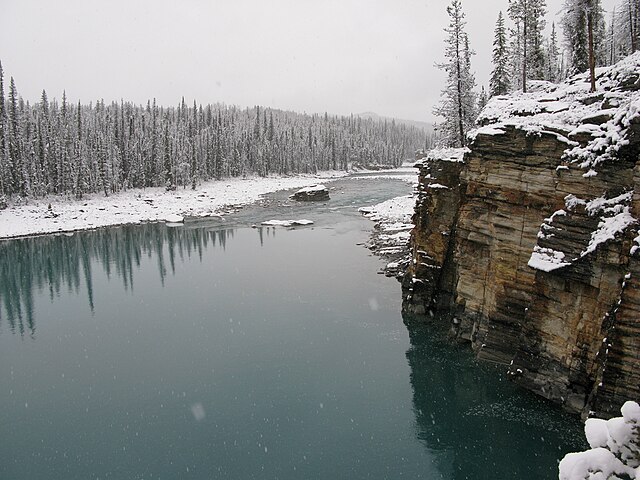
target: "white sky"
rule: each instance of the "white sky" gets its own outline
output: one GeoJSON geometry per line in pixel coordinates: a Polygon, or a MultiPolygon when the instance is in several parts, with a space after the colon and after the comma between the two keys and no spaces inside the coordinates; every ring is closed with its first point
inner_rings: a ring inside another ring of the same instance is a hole
{"type": "MultiPolygon", "coordinates": [[[[0,56],[7,80],[13,75],[19,92],[25,100],[36,101],[44,87],[50,98],[60,98],[64,89],[71,101],[128,100],[141,104],[155,97],[160,105],[177,105],[183,95],[187,102],[237,104],[243,106],[263,105],[298,111],[345,114],[372,111],[382,115],[418,120],[433,120],[432,107],[438,100],[444,77],[433,65],[443,59],[447,0],[4,0],[0,0],[0,56]]],[[[488,85],[493,32],[499,9],[506,11],[508,0],[463,0],[471,46],[478,54],[472,59],[478,85],[488,85]]],[[[564,0],[547,0],[550,20],[559,11],[564,0]]],[[[610,11],[617,0],[604,0],[604,7],[610,11]]]]}

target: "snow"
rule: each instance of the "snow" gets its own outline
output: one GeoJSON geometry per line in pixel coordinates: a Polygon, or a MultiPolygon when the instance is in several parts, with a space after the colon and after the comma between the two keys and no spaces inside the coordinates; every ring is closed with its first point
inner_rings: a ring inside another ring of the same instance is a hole
{"type": "Polygon", "coordinates": [[[475,140],[478,135],[482,135],[493,136],[505,134],[505,130],[502,128],[498,128],[492,125],[488,125],[474,130],[467,135],[467,139],[471,142],[475,140]]]}
{"type": "Polygon", "coordinates": [[[552,134],[570,147],[565,151],[565,160],[577,163],[587,171],[587,177],[594,175],[598,164],[614,158],[618,150],[629,142],[626,137],[629,126],[640,116],[640,92],[622,88],[623,83],[634,77],[640,69],[640,51],[613,66],[597,70],[597,93],[590,93],[589,75],[583,74],[575,76],[560,84],[538,81],[529,83],[529,91],[525,93],[520,92],[507,96],[496,96],[491,99],[480,114],[477,121],[480,128],[469,133],[469,139],[474,140],[478,134],[497,134],[509,127],[524,130],[528,135],[552,134]],[[592,138],[583,146],[571,140],[573,135],[587,134],[592,138]],[[595,120],[605,122],[600,125],[593,125],[595,120]]]}
{"type": "Polygon", "coordinates": [[[170,213],[159,219],[169,223],[181,223],[184,221],[184,217],[180,215],[172,214],[170,213]]]}
{"type": "MultiPolygon", "coordinates": [[[[380,229],[384,231],[396,231],[409,229],[413,228],[414,225],[412,223],[398,222],[394,222],[392,223],[385,223],[380,226],[380,229]]],[[[387,222],[389,221],[387,218],[387,222]]]]}
{"type": "Polygon", "coordinates": [[[612,478],[621,478],[640,479],[640,404],[628,400],[621,408],[622,417],[618,417],[607,420],[599,419],[588,419],[585,424],[585,435],[591,449],[583,452],[567,454],[559,464],[559,480],[606,480],[612,478]]]}
{"type": "Polygon", "coordinates": [[[585,423],[585,436],[591,448],[606,447],[608,439],[607,423],[606,420],[595,418],[588,418],[585,423]]]}
{"type": "Polygon", "coordinates": [[[427,161],[431,161],[438,160],[442,161],[459,162],[464,162],[464,155],[471,151],[467,148],[439,148],[430,150],[427,157],[427,161]]]}
{"type": "Polygon", "coordinates": [[[414,211],[417,196],[413,194],[394,198],[372,206],[359,208],[359,212],[376,222],[376,229],[372,235],[372,239],[367,246],[381,256],[388,257],[389,262],[382,271],[386,276],[395,276],[399,278],[405,271],[411,260],[409,246],[412,230],[414,226],[411,221],[414,211]]]}
{"type": "Polygon", "coordinates": [[[446,186],[438,183],[431,183],[433,184],[428,184],[427,187],[433,189],[448,189],[450,188],[446,186]]]}
{"type": "Polygon", "coordinates": [[[410,224],[414,211],[416,198],[412,195],[408,195],[394,198],[370,207],[363,207],[358,210],[374,221],[384,221],[384,223],[388,223],[401,222],[405,224],[410,224]]]}
{"type": "Polygon", "coordinates": [[[281,226],[285,227],[300,226],[304,226],[311,225],[315,222],[305,219],[300,220],[270,220],[261,222],[261,225],[266,226],[281,226]]]}
{"type": "Polygon", "coordinates": [[[376,175],[356,176],[350,177],[350,179],[357,180],[366,180],[385,179],[389,179],[403,181],[412,184],[418,184],[418,176],[416,171],[409,174],[397,175],[390,174],[384,175],[385,174],[376,175]]]}
{"type": "MultiPolygon", "coordinates": [[[[578,198],[574,195],[566,195],[565,200],[566,210],[562,209],[557,211],[550,217],[545,219],[538,234],[538,239],[546,239],[553,236],[552,232],[555,228],[552,224],[556,216],[566,216],[568,211],[572,211],[579,206],[584,206],[585,210],[589,216],[601,216],[597,229],[591,233],[589,242],[577,257],[572,259],[567,259],[565,253],[536,245],[528,263],[530,267],[544,271],[549,272],[569,265],[578,258],[582,258],[596,251],[598,246],[610,240],[614,240],[618,234],[623,232],[638,221],[631,214],[630,203],[633,197],[633,190],[612,198],[601,196],[588,201],[578,198]]],[[[632,248],[631,254],[636,251],[632,248]]]]}
{"type": "Polygon", "coordinates": [[[640,235],[639,235],[635,237],[633,241],[635,245],[632,246],[630,250],[630,254],[633,255],[640,249],[640,235]]]}
{"type": "Polygon", "coordinates": [[[592,232],[591,238],[588,247],[579,255],[582,257],[590,253],[594,252],[599,245],[615,238],[616,234],[622,233],[626,228],[636,223],[636,219],[631,215],[629,206],[618,206],[621,207],[621,211],[612,217],[603,218],[600,222],[596,231],[592,232]]]}
{"type": "Polygon", "coordinates": [[[309,186],[300,189],[295,193],[312,193],[316,192],[327,191],[328,190],[326,186],[322,184],[316,184],[309,186]]]}
{"type": "Polygon", "coordinates": [[[380,240],[393,242],[395,244],[402,242],[408,242],[410,238],[410,231],[401,231],[396,233],[388,235],[380,235],[380,240]]]}
{"type": "Polygon", "coordinates": [[[206,182],[194,191],[190,189],[171,191],[160,188],[137,189],[120,192],[106,197],[100,194],[87,195],[82,201],[58,196],[51,196],[44,199],[31,201],[22,205],[13,205],[0,212],[0,238],[8,238],[32,235],[83,230],[116,225],[166,221],[172,223],[182,222],[186,217],[222,216],[240,206],[255,202],[267,193],[281,190],[308,187],[317,185],[319,179],[325,182],[347,174],[343,172],[325,172],[315,176],[303,176],[233,179],[206,182]]]}
{"type": "Polygon", "coordinates": [[[584,452],[567,454],[560,463],[559,467],[560,471],[559,480],[609,480],[613,474],[627,474],[632,475],[631,478],[636,478],[632,468],[627,467],[608,450],[604,448],[597,448],[584,452]]]}
{"type": "Polygon", "coordinates": [[[633,195],[632,191],[607,200],[604,196],[597,198],[585,203],[586,209],[589,215],[594,215],[600,212],[613,212],[620,211],[621,204],[627,202],[631,202],[633,195]]]}
{"type": "Polygon", "coordinates": [[[564,261],[565,255],[564,253],[548,248],[543,248],[536,245],[532,254],[528,262],[528,266],[535,269],[548,272],[570,265],[572,263],[564,261]]]}

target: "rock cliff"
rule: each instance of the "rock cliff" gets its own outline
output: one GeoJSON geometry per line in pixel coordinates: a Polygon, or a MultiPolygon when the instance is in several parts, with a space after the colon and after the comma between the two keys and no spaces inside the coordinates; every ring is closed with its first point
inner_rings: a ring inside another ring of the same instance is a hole
{"type": "Polygon", "coordinates": [[[459,339],[470,342],[478,358],[508,365],[508,375],[516,382],[576,412],[614,416],[625,400],[640,400],[640,238],[636,219],[640,218],[640,53],[613,67],[598,70],[598,92],[589,94],[587,76],[577,76],[560,85],[534,81],[531,93],[493,98],[479,117],[480,128],[470,134],[468,149],[435,151],[418,163],[420,180],[412,236],[412,264],[403,280],[403,308],[410,322],[430,318],[451,323],[451,332],[459,339]]]}

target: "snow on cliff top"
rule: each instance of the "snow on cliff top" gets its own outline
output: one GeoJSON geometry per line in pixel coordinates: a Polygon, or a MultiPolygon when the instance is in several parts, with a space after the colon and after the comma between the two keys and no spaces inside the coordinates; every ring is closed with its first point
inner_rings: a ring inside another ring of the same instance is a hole
{"type": "MultiPolygon", "coordinates": [[[[496,96],[490,100],[479,116],[478,121],[479,128],[468,133],[472,144],[480,137],[504,135],[510,127],[535,135],[545,133],[554,135],[567,146],[557,168],[569,170],[568,163],[584,171],[583,177],[588,178],[598,175],[598,166],[604,162],[617,160],[619,150],[629,142],[630,126],[640,121],[640,51],[613,65],[596,70],[596,92],[591,93],[589,74],[585,73],[574,76],[560,84],[538,81],[528,81],[529,93],[517,92],[510,95],[496,96]]],[[[566,208],[557,212],[543,223],[528,264],[532,268],[548,272],[568,266],[578,259],[595,252],[598,246],[614,239],[638,221],[631,214],[630,206],[632,191],[609,199],[607,192],[593,192],[594,198],[574,199],[567,197],[566,208]],[[579,254],[555,250],[547,247],[548,231],[558,228],[553,220],[556,215],[570,215],[578,204],[585,206],[589,216],[598,218],[598,226],[592,233],[589,242],[579,254]]]]}
{"type": "MultiPolygon", "coordinates": [[[[580,125],[589,123],[589,118],[635,102],[640,96],[640,52],[636,52],[613,66],[596,69],[597,92],[589,93],[590,86],[588,72],[574,76],[560,84],[541,81],[528,81],[528,93],[517,92],[509,95],[493,97],[480,114],[477,121],[481,128],[490,125],[494,133],[498,133],[502,125],[514,126],[533,131],[540,129],[562,130],[568,133],[580,125]]],[[[471,132],[472,136],[479,132],[471,132]]]]}
{"type": "Polygon", "coordinates": [[[428,153],[427,160],[430,161],[437,160],[455,162],[463,162],[465,153],[469,152],[469,148],[436,148],[438,149],[433,149],[428,153]]]}

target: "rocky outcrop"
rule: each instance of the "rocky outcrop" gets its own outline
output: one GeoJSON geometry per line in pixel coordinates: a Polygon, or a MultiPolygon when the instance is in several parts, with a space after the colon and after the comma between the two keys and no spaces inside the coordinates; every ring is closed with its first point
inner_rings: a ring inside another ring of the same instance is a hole
{"type": "Polygon", "coordinates": [[[419,163],[420,183],[412,236],[412,264],[403,281],[403,306],[405,313],[431,316],[450,323],[452,333],[462,341],[470,341],[479,358],[508,365],[508,374],[514,381],[576,412],[613,416],[626,400],[640,400],[640,254],[636,218],[640,218],[640,108],[640,53],[599,75],[600,93],[588,94],[586,77],[575,77],[562,86],[539,82],[531,86],[534,93],[493,99],[480,117],[481,127],[471,137],[468,151],[435,151],[419,163]]]}
{"type": "Polygon", "coordinates": [[[290,196],[291,199],[298,201],[325,201],[330,199],[329,192],[327,187],[321,184],[303,188],[299,190],[290,196]]]}

